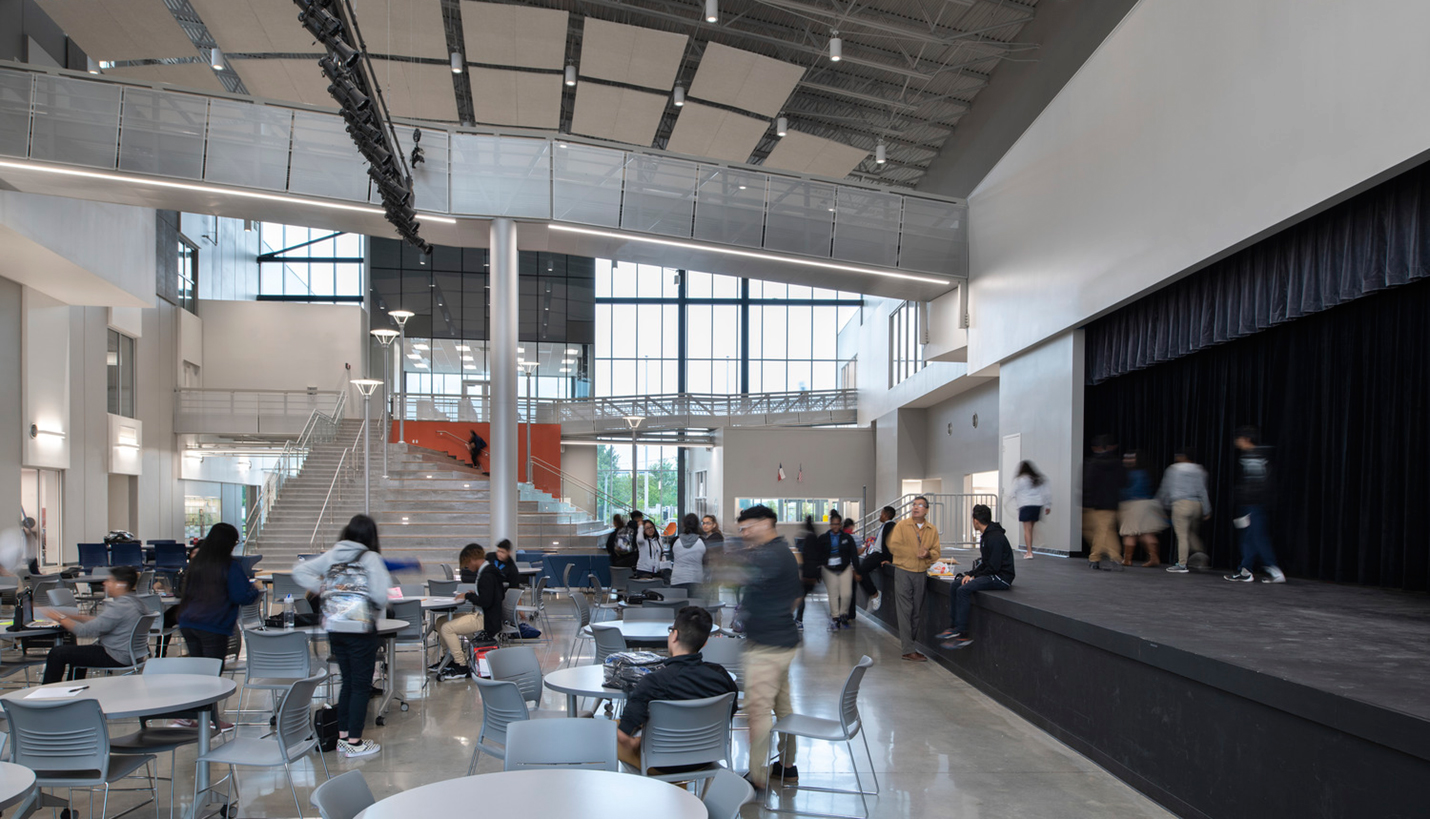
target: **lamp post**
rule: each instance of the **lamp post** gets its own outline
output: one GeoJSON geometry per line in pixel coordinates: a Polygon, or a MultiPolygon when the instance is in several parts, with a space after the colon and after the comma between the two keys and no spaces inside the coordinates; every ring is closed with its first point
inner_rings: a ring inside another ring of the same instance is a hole
{"type": "Polygon", "coordinates": [[[525,481],[534,485],[534,480],[532,473],[531,427],[534,415],[534,410],[532,386],[532,376],[539,365],[537,361],[518,360],[518,367],[526,374],[527,398],[526,444],[525,481]]]}
{"type": "MultiPolygon", "coordinates": [[[[390,370],[391,360],[391,347],[394,340],[399,336],[399,332],[386,328],[370,330],[371,335],[380,343],[384,354],[384,381],[385,399],[390,407],[392,403],[390,386],[391,382],[390,370]]],[[[387,448],[389,425],[385,423],[383,433],[383,471],[382,476],[385,480],[388,475],[388,455],[387,448]]]]}
{"type": "Polygon", "coordinates": [[[637,448],[636,439],[637,429],[644,420],[643,416],[630,415],[623,418],[631,430],[632,462],[631,470],[632,476],[632,510],[638,509],[637,496],[637,465],[636,454],[637,448]]]}
{"type": "Polygon", "coordinates": [[[370,514],[370,436],[371,430],[366,427],[369,422],[370,396],[382,382],[372,379],[354,379],[350,382],[357,388],[364,398],[364,514],[370,514]]]}
{"type": "MultiPolygon", "coordinates": [[[[405,377],[401,369],[398,374],[399,410],[399,441],[405,443],[405,377]]],[[[405,344],[405,326],[408,320],[414,316],[414,312],[403,310],[388,311],[388,316],[398,323],[401,337],[400,352],[405,355],[406,351],[405,344]]]]}

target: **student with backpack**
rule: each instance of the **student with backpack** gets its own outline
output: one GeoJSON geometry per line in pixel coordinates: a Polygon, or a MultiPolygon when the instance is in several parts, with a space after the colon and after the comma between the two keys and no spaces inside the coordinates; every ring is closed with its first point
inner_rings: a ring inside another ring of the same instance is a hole
{"type": "Polygon", "coordinates": [[[336,707],[338,722],[338,749],[347,758],[376,754],[381,749],[377,743],[362,739],[380,639],[376,632],[376,622],[386,609],[388,590],[394,585],[381,556],[377,527],[371,517],[358,513],[345,527],[337,544],[325,553],[295,565],[292,572],[294,581],[320,596],[323,624],[341,674],[341,689],[336,707]]]}
{"type": "Polygon", "coordinates": [[[610,562],[610,566],[614,568],[635,568],[638,557],[634,541],[634,530],[628,526],[620,513],[613,516],[613,531],[608,535],[605,546],[610,562]]]}

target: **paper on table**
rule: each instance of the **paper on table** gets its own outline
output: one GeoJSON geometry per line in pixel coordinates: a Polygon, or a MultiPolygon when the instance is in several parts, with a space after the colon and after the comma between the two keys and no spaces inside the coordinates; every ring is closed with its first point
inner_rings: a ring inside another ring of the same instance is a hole
{"type": "Polygon", "coordinates": [[[87,690],[89,686],[82,686],[47,688],[41,688],[34,691],[27,695],[24,699],[62,699],[75,697],[83,691],[87,690]]]}

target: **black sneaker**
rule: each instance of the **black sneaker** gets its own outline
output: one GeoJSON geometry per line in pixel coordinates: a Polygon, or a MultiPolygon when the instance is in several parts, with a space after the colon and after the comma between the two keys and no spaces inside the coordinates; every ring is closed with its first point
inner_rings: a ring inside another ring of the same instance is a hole
{"type": "Polygon", "coordinates": [[[947,650],[956,650],[964,648],[972,644],[973,642],[972,638],[961,635],[940,643],[941,647],[947,650]]]}
{"type": "Polygon", "coordinates": [[[778,781],[784,784],[797,784],[799,779],[797,766],[783,767],[780,762],[776,762],[770,767],[769,784],[773,785],[778,781]]]}
{"type": "Polygon", "coordinates": [[[439,677],[441,681],[462,680],[467,679],[470,675],[470,670],[469,666],[461,666],[452,664],[443,669],[439,677]]]}
{"type": "Polygon", "coordinates": [[[1238,573],[1230,575],[1225,575],[1224,579],[1234,582],[1254,582],[1255,576],[1249,571],[1243,568],[1238,571],[1238,573]]]}
{"type": "Polygon", "coordinates": [[[440,671],[444,668],[444,663],[448,662],[446,657],[444,656],[441,660],[428,666],[427,670],[430,673],[435,673],[440,671]]]}

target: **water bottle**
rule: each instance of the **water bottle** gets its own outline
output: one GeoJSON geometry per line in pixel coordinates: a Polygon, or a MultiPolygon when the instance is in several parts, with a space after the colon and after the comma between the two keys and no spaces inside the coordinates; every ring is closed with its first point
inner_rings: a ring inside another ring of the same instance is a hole
{"type": "Polygon", "coordinates": [[[287,594],[284,600],[282,614],[283,628],[285,631],[293,629],[295,625],[296,609],[292,594],[287,594]]]}

